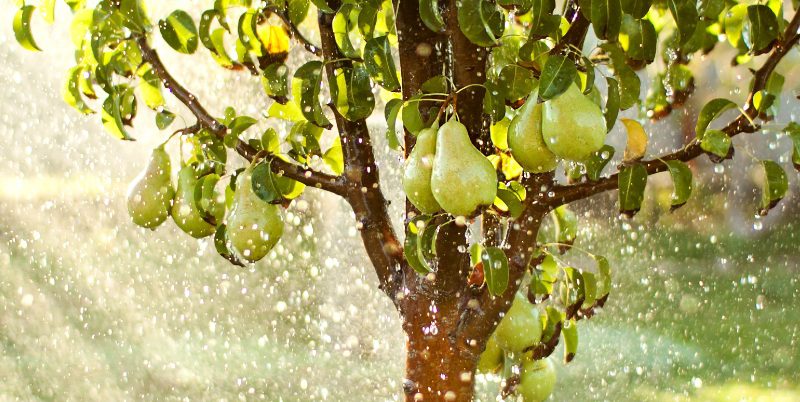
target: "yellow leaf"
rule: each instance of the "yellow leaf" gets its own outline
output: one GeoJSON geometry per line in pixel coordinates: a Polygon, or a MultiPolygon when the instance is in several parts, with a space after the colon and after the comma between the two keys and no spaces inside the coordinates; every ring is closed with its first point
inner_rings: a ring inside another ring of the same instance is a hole
{"type": "Polygon", "coordinates": [[[635,120],[622,118],[621,121],[622,121],[627,131],[627,145],[624,152],[623,161],[627,162],[641,159],[645,154],[648,142],[648,138],[641,124],[635,120]]]}
{"type": "Polygon", "coordinates": [[[288,33],[284,27],[280,25],[261,25],[257,27],[257,34],[264,47],[270,55],[275,55],[288,52],[289,48],[289,37],[288,33]]]}
{"type": "Polygon", "coordinates": [[[514,179],[518,177],[523,173],[523,169],[521,165],[517,162],[509,155],[501,154],[502,162],[502,171],[507,181],[514,179]]]}

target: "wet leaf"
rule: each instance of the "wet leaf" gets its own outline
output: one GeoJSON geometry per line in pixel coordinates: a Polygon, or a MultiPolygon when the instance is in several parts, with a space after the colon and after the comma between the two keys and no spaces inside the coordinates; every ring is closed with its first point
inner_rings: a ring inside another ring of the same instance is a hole
{"type": "Polygon", "coordinates": [[[785,127],[784,131],[790,138],[793,144],[792,161],[796,170],[800,170],[800,124],[795,122],[791,122],[785,127]]]}
{"type": "Polygon", "coordinates": [[[522,214],[523,210],[523,206],[518,196],[515,192],[505,189],[497,189],[497,196],[502,202],[502,206],[506,208],[503,208],[508,211],[512,218],[518,218],[522,214]]]}
{"type": "Polygon", "coordinates": [[[32,35],[30,22],[35,6],[27,5],[20,8],[15,15],[12,24],[13,29],[17,42],[24,48],[31,51],[39,51],[41,50],[37,45],[32,35]]]}
{"type": "Polygon", "coordinates": [[[349,121],[354,121],[368,117],[373,111],[375,104],[375,100],[370,85],[371,83],[369,75],[362,63],[354,63],[352,68],[341,68],[336,70],[330,86],[332,99],[337,110],[349,121]]]}
{"type": "Polygon", "coordinates": [[[748,17],[743,28],[742,35],[749,48],[755,53],[758,54],[767,49],[778,36],[779,32],[777,17],[767,5],[755,4],[747,7],[747,13],[748,17]]]}
{"type": "Polygon", "coordinates": [[[403,101],[400,99],[392,99],[384,106],[384,113],[387,124],[387,128],[386,137],[389,147],[394,150],[399,150],[401,147],[401,141],[398,137],[398,133],[396,131],[396,123],[397,117],[403,106],[403,101]]]}
{"type": "Polygon", "coordinates": [[[180,10],[175,10],[164,20],[159,21],[159,28],[162,36],[169,46],[175,50],[182,53],[191,54],[196,51],[198,43],[198,33],[194,22],[190,15],[184,11],[180,10]]]}
{"type": "Polygon", "coordinates": [[[699,115],[696,125],[696,137],[701,140],[702,140],[710,123],[726,111],[738,107],[735,103],[727,99],[721,98],[716,98],[705,104],[699,115]]]}
{"type": "Polygon", "coordinates": [[[595,181],[599,180],[602,171],[612,158],[615,153],[615,149],[609,145],[604,145],[601,149],[594,153],[584,162],[586,169],[586,175],[589,180],[595,181]]]}
{"type": "Polygon", "coordinates": [[[623,162],[629,162],[638,160],[644,157],[648,143],[648,137],[641,124],[635,120],[623,118],[621,120],[626,128],[627,138],[627,144],[624,153],[623,162]]]}
{"type": "Polygon", "coordinates": [[[409,223],[406,231],[406,235],[404,243],[404,253],[407,263],[419,274],[424,276],[433,271],[432,268],[422,259],[419,253],[418,241],[418,237],[422,235],[420,232],[420,225],[423,229],[431,219],[431,217],[427,215],[422,215],[417,217],[416,217],[409,223]]]}
{"type": "Polygon", "coordinates": [[[400,83],[397,74],[397,70],[391,52],[391,48],[387,35],[378,37],[367,40],[364,51],[364,64],[370,76],[380,85],[389,91],[397,91],[400,87],[400,83]]]}
{"type": "Polygon", "coordinates": [[[564,347],[565,363],[571,362],[574,358],[577,352],[578,346],[578,336],[577,323],[575,319],[571,319],[563,325],[562,329],[561,334],[564,340],[564,347]]]}
{"type": "Polygon", "coordinates": [[[665,161],[672,179],[673,185],[673,190],[671,200],[671,210],[674,210],[682,206],[686,203],[692,192],[693,188],[693,176],[691,171],[688,166],[684,162],[677,160],[671,160],[669,161],[665,161]]]}
{"type": "Polygon", "coordinates": [[[502,70],[498,78],[499,87],[503,96],[507,101],[512,103],[529,95],[536,82],[532,71],[517,65],[507,65],[502,70]]]}
{"type": "Polygon", "coordinates": [[[606,77],[608,87],[606,104],[603,112],[607,128],[607,132],[610,132],[616,122],[619,111],[619,104],[620,100],[619,95],[619,86],[617,80],[611,77],[606,77]]]}
{"type": "Polygon", "coordinates": [[[647,13],[651,6],[651,0],[621,0],[621,7],[624,12],[630,15],[634,18],[639,19],[643,18],[647,13]]]}
{"type": "Polygon", "coordinates": [[[761,206],[759,214],[763,216],[767,215],[770,209],[774,208],[777,204],[785,195],[788,189],[788,179],[782,167],[778,164],[770,160],[763,160],[761,163],[764,170],[765,178],[762,189],[761,206]]]}
{"type": "Polygon", "coordinates": [[[590,14],[590,18],[594,31],[598,38],[604,39],[615,40],[619,33],[622,17],[622,13],[620,0],[592,0],[590,14]]]}
{"type": "Polygon", "coordinates": [[[698,13],[695,7],[696,2],[688,0],[668,0],[667,2],[671,13],[677,27],[679,43],[682,44],[686,43],[693,35],[699,19],[698,13]]]}
{"type": "Polygon", "coordinates": [[[505,292],[508,286],[509,276],[509,270],[508,259],[504,251],[497,247],[486,247],[481,254],[481,260],[483,264],[486,283],[489,293],[493,296],[498,296],[505,292]]]}
{"type": "Polygon", "coordinates": [[[631,217],[640,210],[642,202],[644,198],[644,193],[647,182],[647,172],[644,166],[637,164],[623,167],[618,176],[619,194],[619,210],[621,214],[631,217]]]}
{"type": "Polygon", "coordinates": [[[427,28],[435,32],[440,32],[444,31],[444,23],[438,3],[438,0],[419,0],[419,9],[420,17],[427,28]]]}
{"type": "Polygon", "coordinates": [[[294,77],[300,80],[301,86],[301,95],[300,104],[301,112],[308,121],[318,126],[329,130],[333,126],[324,114],[319,100],[319,96],[321,88],[322,72],[323,63],[315,60],[306,63],[297,70],[294,77]]]}
{"type": "Polygon", "coordinates": [[[539,94],[541,98],[546,100],[554,98],[563,93],[574,81],[577,74],[577,70],[573,62],[569,59],[565,57],[556,55],[551,55],[547,60],[544,66],[539,82],[539,94]]]}
{"type": "Polygon", "coordinates": [[[703,150],[722,159],[728,157],[731,147],[731,139],[725,132],[718,130],[707,130],[702,139],[700,145],[703,150]]]}
{"type": "Polygon", "coordinates": [[[79,77],[84,71],[81,66],[76,66],[70,69],[62,91],[62,96],[66,103],[83,114],[90,114],[94,111],[84,102],[79,86],[79,77]]]}
{"type": "Polygon", "coordinates": [[[458,25],[464,35],[473,43],[479,46],[488,47],[495,45],[498,37],[502,35],[504,24],[504,14],[498,10],[494,4],[485,0],[462,0],[457,12],[458,25]]]}

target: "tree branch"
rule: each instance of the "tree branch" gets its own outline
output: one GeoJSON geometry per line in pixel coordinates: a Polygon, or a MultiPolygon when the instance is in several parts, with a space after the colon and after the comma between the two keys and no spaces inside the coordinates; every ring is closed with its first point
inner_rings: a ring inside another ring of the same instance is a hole
{"type": "MultiPolygon", "coordinates": [[[[365,249],[376,271],[382,289],[396,305],[398,301],[397,294],[402,282],[402,269],[404,257],[401,245],[395,233],[388,212],[388,203],[380,187],[380,179],[368,128],[365,119],[350,121],[344,118],[334,105],[330,105],[334,115],[341,139],[345,170],[344,175],[349,185],[345,197],[353,209],[358,223],[365,249]]],[[[327,77],[335,77],[336,68],[352,68],[352,61],[344,59],[337,46],[332,26],[334,15],[319,11],[318,18],[323,57],[328,60],[343,60],[338,63],[325,63],[327,77]]],[[[333,1],[328,4],[336,10],[339,6],[338,1],[333,1]]]]}
{"type": "MultiPolygon", "coordinates": [[[[192,112],[194,116],[198,119],[198,123],[219,137],[224,138],[228,129],[209,113],[198,101],[194,95],[177,82],[167,70],[156,51],[150,47],[145,36],[137,36],[136,41],[142,52],[143,60],[149,63],[165,87],[192,112]]],[[[274,158],[271,166],[276,174],[280,174],[309,186],[317,188],[343,196],[347,187],[344,177],[330,175],[303,167],[283,160],[279,158],[274,158]]],[[[235,148],[238,153],[251,162],[258,152],[246,142],[239,140],[235,148]]]]}
{"type": "MultiPolygon", "coordinates": [[[[765,88],[768,79],[783,57],[797,44],[800,39],[798,32],[800,28],[800,13],[795,13],[782,36],[783,40],[777,43],[773,51],[761,67],[754,73],[753,88],[749,94],[744,107],[744,112],[722,129],[728,136],[733,137],[741,133],[752,133],[758,129],[750,122],[758,117],[758,111],[754,104],[754,98],[757,93],[765,88]]],[[[552,190],[553,196],[545,198],[545,202],[552,207],[555,207],[592,196],[599,193],[618,188],[618,178],[619,172],[596,181],[587,181],[579,184],[562,186],[555,186],[552,190]]],[[[668,170],[663,161],[677,160],[687,162],[705,153],[696,139],[689,145],[670,154],[649,161],[641,162],[649,175],[668,170]]]]}

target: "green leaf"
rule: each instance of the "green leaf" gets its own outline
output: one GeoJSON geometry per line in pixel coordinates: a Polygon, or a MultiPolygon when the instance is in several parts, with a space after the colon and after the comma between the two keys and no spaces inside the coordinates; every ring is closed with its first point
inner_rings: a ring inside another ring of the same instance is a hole
{"type": "MultiPolygon", "coordinates": [[[[544,37],[550,33],[553,19],[561,20],[560,18],[552,15],[555,7],[555,0],[531,0],[530,20],[531,34],[544,37]]],[[[556,23],[555,25],[556,29],[558,26],[556,23]]]]}
{"type": "Polygon", "coordinates": [[[257,120],[251,117],[242,115],[244,116],[236,116],[228,125],[229,130],[231,135],[237,136],[245,131],[256,123],[257,123],[257,120]]]}
{"type": "Polygon", "coordinates": [[[296,26],[300,25],[307,17],[310,6],[310,0],[287,0],[288,15],[290,22],[296,26]]]}
{"type": "Polygon", "coordinates": [[[574,81],[577,74],[577,70],[573,62],[569,59],[565,57],[557,55],[551,55],[547,60],[544,66],[539,82],[539,94],[541,98],[546,100],[554,98],[563,93],[574,81]]]}
{"type": "Polygon", "coordinates": [[[592,0],[590,15],[590,20],[597,36],[602,39],[608,39],[612,41],[616,40],[620,30],[622,15],[620,0],[592,0]]]}
{"type": "Polygon", "coordinates": [[[323,112],[319,99],[322,76],[322,71],[323,63],[320,61],[310,61],[299,68],[296,72],[294,78],[301,80],[301,93],[300,106],[303,116],[310,122],[320,127],[327,129],[332,128],[332,125],[323,112]]]}
{"type": "Polygon", "coordinates": [[[40,6],[40,11],[45,22],[49,24],[53,24],[55,16],[55,6],[56,0],[42,0],[40,6]]]}
{"type": "Polygon", "coordinates": [[[623,19],[621,34],[626,36],[628,40],[627,54],[631,59],[644,61],[649,64],[653,62],[656,54],[657,40],[657,34],[653,25],[649,20],[645,19],[637,20],[626,14],[623,19]]]}
{"type": "Polygon", "coordinates": [[[464,35],[473,43],[479,46],[488,47],[495,45],[498,37],[502,35],[504,27],[504,14],[498,10],[494,4],[486,0],[462,0],[461,4],[458,8],[457,13],[458,25],[464,35]]]}
{"type": "Polygon", "coordinates": [[[326,0],[311,0],[311,1],[318,9],[324,13],[331,14],[335,12],[335,10],[331,8],[328,4],[326,0]]]}
{"type": "Polygon", "coordinates": [[[610,265],[607,259],[603,256],[597,255],[593,255],[597,265],[598,279],[597,298],[600,299],[608,295],[612,288],[611,276],[611,272],[610,265]]]}
{"type": "Polygon", "coordinates": [[[777,18],[770,8],[765,5],[756,4],[748,6],[747,10],[748,18],[744,25],[742,33],[744,39],[748,46],[754,53],[759,54],[769,47],[774,40],[778,37],[779,31],[777,18]]]}
{"type": "Polygon", "coordinates": [[[718,130],[707,130],[700,143],[702,149],[706,152],[718,157],[720,161],[729,155],[731,148],[731,139],[725,132],[718,130]]]}
{"type": "Polygon", "coordinates": [[[443,75],[438,75],[429,79],[423,83],[420,87],[424,93],[429,93],[427,94],[435,93],[440,94],[448,92],[448,86],[447,78],[443,75]]]}
{"type": "Polygon", "coordinates": [[[402,116],[403,127],[409,132],[415,135],[420,131],[427,126],[426,125],[420,113],[419,108],[420,104],[419,99],[421,99],[423,95],[416,95],[403,104],[401,117],[402,116]]]}
{"type": "Polygon", "coordinates": [[[483,102],[483,112],[491,116],[492,120],[495,122],[502,120],[506,112],[506,108],[504,98],[498,85],[488,79],[484,84],[486,89],[483,102]]]}
{"type": "Polygon", "coordinates": [[[193,20],[189,14],[182,10],[175,10],[164,20],[159,21],[159,27],[162,36],[169,46],[175,50],[182,53],[191,54],[196,51],[198,44],[198,34],[197,29],[193,20]]]}
{"type": "Polygon", "coordinates": [[[325,152],[323,156],[323,160],[333,173],[337,175],[341,175],[344,170],[344,162],[342,149],[341,142],[341,138],[338,136],[336,136],[332,146],[327,150],[325,152]]]}
{"type": "Polygon", "coordinates": [[[481,260],[483,264],[485,279],[489,293],[493,296],[501,295],[507,289],[509,281],[509,270],[508,259],[504,251],[497,247],[486,247],[481,254],[481,260]]]}
{"type": "Polygon", "coordinates": [[[788,189],[788,179],[782,167],[778,164],[770,160],[764,160],[761,162],[765,175],[762,191],[760,215],[766,216],[769,210],[775,207],[785,195],[788,189]]]}
{"type": "Polygon", "coordinates": [[[341,68],[336,70],[330,84],[331,92],[331,96],[337,111],[343,115],[347,120],[354,121],[368,117],[373,111],[375,104],[375,100],[371,88],[369,75],[365,67],[360,63],[354,63],[353,68],[341,68]]]}
{"type": "Polygon", "coordinates": [[[66,103],[83,114],[90,114],[94,112],[85,102],[82,97],[81,91],[79,89],[79,83],[80,75],[83,74],[84,70],[82,66],[76,66],[69,70],[68,76],[62,91],[62,96],[66,103]]]}
{"type": "Polygon", "coordinates": [[[33,11],[35,10],[35,6],[27,5],[20,8],[15,15],[13,21],[12,25],[16,40],[25,49],[32,51],[40,51],[41,49],[37,45],[32,35],[30,23],[33,11]]]}
{"type": "Polygon", "coordinates": [[[679,44],[685,44],[693,35],[696,27],[699,20],[699,16],[696,7],[695,9],[696,2],[687,0],[668,0],[667,2],[671,13],[677,27],[679,44]]]}
{"type": "Polygon", "coordinates": [[[364,51],[364,64],[370,76],[379,84],[389,91],[397,91],[400,87],[400,83],[397,76],[397,70],[391,52],[391,48],[387,35],[378,37],[367,40],[364,51]]]}
{"type": "Polygon", "coordinates": [[[442,15],[438,4],[438,0],[419,0],[419,9],[420,17],[426,27],[435,32],[443,32],[445,27],[442,15]]]}
{"type": "Polygon", "coordinates": [[[240,16],[238,23],[238,39],[244,51],[251,51],[255,56],[259,57],[263,56],[262,45],[257,33],[258,11],[254,9],[249,9],[240,16]]]}
{"type": "Polygon", "coordinates": [[[478,262],[481,262],[481,256],[483,252],[483,246],[479,243],[474,243],[469,247],[470,261],[470,265],[473,266],[477,265],[478,262]]]}
{"type": "Polygon", "coordinates": [[[522,213],[524,208],[520,199],[518,195],[513,191],[506,189],[501,188],[497,190],[497,197],[502,201],[504,205],[506,210],[508,211],[512,218],[518,218],[522,213]]]}
{"type": "Polygon", "coordinates": [[[595,181],[599,180],[601,172],[614,156],[615,150],[612,146],[606,144],[599,150],[592,154],[592,156],[584,162],[586,169],[586,175],[589,180],[595,181]]]}
{"type": "Polygon", "coordinates": [[[641,83],[639,76],[626,64],[615,64],[614,67],[615,71],[615,75],[619,81],[620,103],[620,110],[625,110],[634,106],[639,100],[639,98],[641,83]]]}
{"type": "Polygon", "coordinates": [[[564,340],[564,345],[565,362],[568,363],[572,361],[577,353],[578,345],[578,336],[577,323],[574,318],[566,321],[562,328],[561,334],[564,340]]]}
{"type": "Polygon", "coordinates": [[[725,0],[700,0],[699,5],[699,11],[703,17],[710,19],[715,20],[719,19],[720,15],[724,10],[726,6],[725,0]]]}
{"type": "Polygon", "coordinates": [[[729,43],[735,48],[744,48],[744,43],[742,40],[742,36],[745,20],[747,18],[748,10],[748,6],[745,4],[737,4],[729,9],[725,14],[724,23],[724,30],[729,43]]]}
{"type": "Polygon", "coordinates": [[[165,101],[161,89],[162,82],[153,70],[151,64],[144,64],[137,70],[137,74],[141,78],[139,82],[138,89],[141,97],[145,104],[151,109],[155,110],[165,105],[165,101]]]}
{"type": "Polygon", "coordinates": [[[364,39],[370,39],[374,36],[375,28],[376,28],[378,15],[381,10],[378,3],[365,2],[360,4],[360,9],[358,13],[357,25],[364,39]]]}
{"type": "Polygon", "coordinates": [[[212,56],[219,65],[226,68],[231,68],[234,64],[232,60],[228,54],[225,48],[224,41],[224,37],[226,33],[226,30],[222,28],[216,28],[212,33],[210,38],[212,43],[214,47],[214,51],[212,52],[212,56]]]}
{"type": "Polygon", "coordinates": [[[337,45],[342,54],[346,58],[361,58],[360,50],[355,48],[350,39],[350,33],[357,25],[358,9],[353,6],[355,5],[344,3],[336,13],[332,22],[332,28],[337,45]]]}
{"type": "Polygon", "coordinates": [[[278,200],[282,198],[281,193],[278,188],[273,174],[270,167],[269,163],[260,163],[254,167],[251,176],[251,183],[254,193],[262,200],[269,203],[278,200]]]}
{"type": "Polygon", "coordinates": [[[614,78],[608,77],[606,79],[608,84],[607,99],[604,110],[604,116],[607,127],[607,132],[610,132],[617,120],[620,107],[619,105],[620,101],[620,97],[619,86],[617,82],[614,78]]]}
{"type": "Polygon", "coordinates": [[[664,161],[667,166],[671,176],[673,184],[673,191],[671,201],[671,211],[683,206],[687,201],[691,194],[693,187],[693,176],[691,171],[688,166],[684,162],[677,160],[664,161]]]}
{"type": "Polygon", "coordinates": [[[717,98],[706,103],[701,111],[696,124],[696,137],[702,140],[710,123],[726,111],[737,107],[736,103],[724,98],[717,98]]]}
{"type": "Polygon", "coordinates": [[[499,87],[501,93],[505,99],[512,103],[529,95],[536,83],[533,72],[517,65],[507,65],[502,70],[498,78],[499,87]]]}
{"type": "Polygon", "coordinates": [[[398,138],[396,130],[396,119],[403,105],[403,101],[400,99],[392,99],[385,105],[384,110],[385,117],[387,124],[387,128],[386,137],[389,147],[394,150],[399,150],[401,147],[401,142],[398,138]]]}
{"type": "Polygon", "coordinates": [[[577,237],[578,227],[578,219],[574,212],[569,209],[565,204],[555,209],[553,213],[557,227],[557,242],[565,244],[572,244],[577,237]]]}
{"type": "Polygon", "coordinates": [[[584,281],[585,294],[584,303],[582,304],[582,308],[588,308],[592,307],[596,300],[598,295],[597,292],[598,283],[597,282],[597,276],[593,273],[584,271],[582,273],[584,281]]]}
{"type": "Polygon", "coordinates": [[[408,225],[404,242],[404,253],[408,264],[420,275],[426,275],[432,271],[431,267],[422,259],[419,253],[418,241],[418,237],[422,235],[419,230],[420,225],[424,228],[430,220],[432,218],[427,215],[420,215],[422,216],[415,217],[408,225]]]}
{"type": "Polygon", "coordinates": [[[271,98],[280,103],[284,104],[288,102],[289,89],[288,86],[288,75],[289,69],[285,64],[276,62],[269,65],[262,71],[261,80],[265,93],[271,98]]]}
{"type": "Polygon", "coordinates": [[[157,112],[155,119],[156,125],[159,130],[163,130],[167,128],[174,120],[176,116],[172,112],[165,110],[161,110],[163,111],[157,112]]]}
{"type": "Polygon", "coordinates": [[[644,198],[644,193],[647,182],[647,172],[644,166],[640,164],[623,167],[618,176],[619,194],[619,209],[621,214],[631,217],[640,210],[642,202],[644,198]]]}
{"type": "Polygon", "coordinates": [[[651,6],[651,0],[621,0],[621,7],[624,12],[637,19],[642,19],[646,15],[649,10],[651,6]]]}
{"type": "Polygon", "coordinates": [[[789,136],[793,143],[792,161],[796,170],[800,171],[800,124],[795,122],[791,122],[784,128],[784,132],[789,136]]]}
{"type": "Polygon", "coordinates": [[[133,140],[124,127],[122,106],[124,95],[121,91],[112,91],[102,105],[101,119],[104,126],[112,135],[119,139],[126,140],[133,140]]]}

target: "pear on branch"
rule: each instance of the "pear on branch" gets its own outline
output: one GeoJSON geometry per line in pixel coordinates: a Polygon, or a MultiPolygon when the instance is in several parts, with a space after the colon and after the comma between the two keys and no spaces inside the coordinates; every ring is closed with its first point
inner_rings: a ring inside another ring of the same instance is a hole
{"type": "Polygon", "coordinates": [[[431,176],[433,168],[436,146],[437,128],[427,128],[420,131],[415,145],[408,157],[405,164],[403,179],[403,186],[405,194],[411,203],[424,214],[433,214],[443,209],[436,200],[431,189],[431,176]]]}
{"type": "Polygon", "coordinates": [[[171,166],[169,156],[162,145],[153,150],[148,165],[129,186],[127,197],[127,204],[128,212],[133,222],[138,225],[147,228],[154,229],[165,221],[169,214],[170,204],[175,192],[171,180],[171,166]]]}
{"type": "Polygon", "coordinates": [[[549,172],[557,167],[557,157],[547,148],[542,135],[542,104],[537,103],[538,93],[534,92],[519,110],[510,123],[508,131],[508,142],[513,158],[526,170],[533,173],[549,172]]]}
{"type": "Polygon", "coordinates": [[[550,151],[558,157],[573,161],[582,161],[588,158],[604,145],[606,134],[606,123],[602,112],[598,106],[582,93],[574,82],[564,93],[554,99],[544,102],[542,112],[542,134],[545,144],[550,151]]]}
{"type": "Polygon", "coordinates": [[[255,262],[263,258],[272,249],[282,236],[284,228],[283,216],[278,206],[264,201],[254,192],[252,182],[252,173],[253,165],[239,175],[236,182],[236,190],[230,211],[227,220],[227,229],[226,234],[230,249],[243,259],[250,262],[255,262]]]}
{"type": "Polygon", "coordinates": [[[192,165],[186,165],[179,172],[177,189],[171,211],[173,219],[179,228],[191,236],[197,238],[201,238],[206,237],[215,233],[215,226],[204,220],[203,215],[195,202],[195,188],[198,183],[197,175],[195,169],[192,165]]]}
{"type": "Polygon", "coordinates": [[[436,200],[445,211],[455,216],[468,216],[472,214],[482,205],[491,205],[494,201],[497,189],[497,177],[495,169],[491,163],[472,143],[466,127],[454,119],[452,119],[439,128],[436,143],[436,150],[431,177],[431,189],[436,200]]]}

